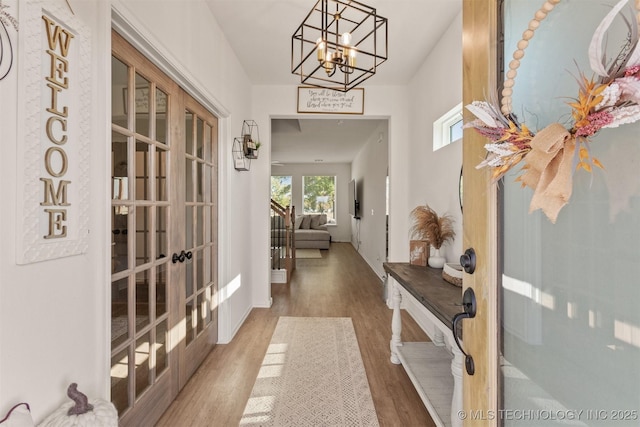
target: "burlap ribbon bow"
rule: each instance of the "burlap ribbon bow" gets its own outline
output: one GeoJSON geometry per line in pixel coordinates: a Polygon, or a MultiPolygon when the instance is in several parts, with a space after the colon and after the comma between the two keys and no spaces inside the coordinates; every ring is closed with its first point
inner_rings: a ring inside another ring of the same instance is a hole
{"type": "Polygon", "coordinates": [[[576,142],[575,138],[561,125],[557,123],[553,123],[537,133],[530,143],[531,149],[525,158],[524,174],[518,179],[523,183],[534,190],[534,194],[530,204],[529,213],[541,208],[551,222],[555,224],[559,211],[568,202],[572,192],[572,165],[576,142]]]}

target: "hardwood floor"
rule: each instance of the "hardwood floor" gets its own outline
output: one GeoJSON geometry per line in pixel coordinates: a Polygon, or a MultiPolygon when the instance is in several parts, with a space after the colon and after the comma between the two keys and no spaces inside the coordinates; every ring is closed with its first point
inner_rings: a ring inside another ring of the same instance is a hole
{"type": "MultiPolygon", "coordinates": [[[[230,344],[216,346],[159,421],[158,426],[238,426],[279,316],[324,317],[351,317],[356,333],[378,417],[381,426],[435,426],[403,368],[390,362],[391,312],[383,300],[381,281],[349,243],[332,243],[329,251],[322,251],[323,259],[299,259],[290,284],[272,284],[273,307],[253,310],[230,344]]],[[[402,312],[403,326],[402,339],[406,341],[424,341],[429,339],[407,313],[402,312]]]]}

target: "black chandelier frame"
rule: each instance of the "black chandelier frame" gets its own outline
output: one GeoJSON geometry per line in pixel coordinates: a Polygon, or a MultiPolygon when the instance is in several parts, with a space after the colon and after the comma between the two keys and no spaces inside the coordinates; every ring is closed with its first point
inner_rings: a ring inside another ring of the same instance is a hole
{"type": "Polygon", "coordinates": [[[359,2],[351,0],[318,0],[314,6],[292,36],[291,59],[291,69],[293,74],[300,75],[300,84],[346,92],[361,84],[375,74],[378,66],[388,59],[388,20],[377,14],[376,9],[359,2]],[[348,32],[353,43],[345,43],[343,37],[348,32]]]}

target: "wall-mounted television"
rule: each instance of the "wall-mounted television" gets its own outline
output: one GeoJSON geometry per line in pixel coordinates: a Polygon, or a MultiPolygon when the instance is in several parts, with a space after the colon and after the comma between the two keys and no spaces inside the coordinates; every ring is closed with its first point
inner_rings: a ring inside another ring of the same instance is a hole
{"type": "Polygon", "coordinates": [[[359,219],[359,204],[357,188],[356,180],[354,179],[350,181],[348,189],[349,193],[348,195],[349,201],[349,214],[355,218],[355,219],[359,219]]]}

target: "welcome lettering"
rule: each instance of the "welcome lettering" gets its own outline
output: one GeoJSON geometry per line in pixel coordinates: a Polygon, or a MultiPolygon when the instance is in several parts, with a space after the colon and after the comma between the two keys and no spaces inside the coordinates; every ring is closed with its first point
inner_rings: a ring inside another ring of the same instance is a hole
{"type": "Polygon", "coordinates": [[[67,196],[67,187],[72,181],[62,179],[68,171],[68,157],[63,147],[69,141],[67,136],[69,110],[67,105],[59,106],[60,95],[69,88],[69,80],[68,76],[70,65],[67,58],[72,40],[74,35],[51,19],[43,15],[48,48],[45,52],[49,57],[50,62],[49,73],[45,78],[46,86],[50,91],[50,104],[45,110],[48,117],[46,121],[46,133],[49,143],[54,144],[47,148],[44,158],[44,166],[49,176],[39,178],[43,184],[44,196],[40,205],[48,208],[43,210],[48,219],[48,232],[44,237],[45,239],[62,238],[67,236],[67,211],[64,207],[70,206],[67,196]]]}

